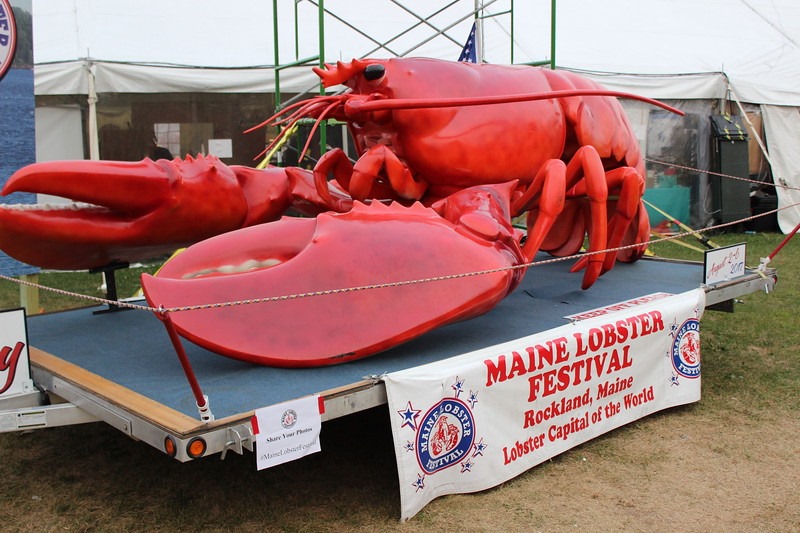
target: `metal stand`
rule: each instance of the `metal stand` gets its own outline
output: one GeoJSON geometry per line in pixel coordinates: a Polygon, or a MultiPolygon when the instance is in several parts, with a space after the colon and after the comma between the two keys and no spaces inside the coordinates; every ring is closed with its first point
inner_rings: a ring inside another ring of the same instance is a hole
{"type": "MultiPolygon", "coordinates": [[[[129,263],[115,263],[95,269],[89,270],[90,273],[103,273],[106,287],[106,299],[116,301],[118,301],[115,273],[116,270],[124,269],[129,267],[129,263]]],[[[118,306],[113,304],[108,304],[108,308],[94,311],[93,314],[101,314],[129,310],[131,308],[118,306]]]]}

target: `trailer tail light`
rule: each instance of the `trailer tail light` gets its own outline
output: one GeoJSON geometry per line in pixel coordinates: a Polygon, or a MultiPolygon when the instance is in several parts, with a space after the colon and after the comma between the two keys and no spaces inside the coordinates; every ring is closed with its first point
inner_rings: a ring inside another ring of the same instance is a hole
{"type": "Polygon", "coordinates": [[[171,457],[175,457],[177,453],[177,444],[171,436],[167,436],[164,440],[164,449],[167,454],[171,457]]]}
{"type": "Polygon", "coordinates": [[[186,447],[187,455],[193,459],[201,457],[205,452],[207,448],[207,445],[204,439],[200,437],[197,437],[191,440],[190,440],[186,447]]]}

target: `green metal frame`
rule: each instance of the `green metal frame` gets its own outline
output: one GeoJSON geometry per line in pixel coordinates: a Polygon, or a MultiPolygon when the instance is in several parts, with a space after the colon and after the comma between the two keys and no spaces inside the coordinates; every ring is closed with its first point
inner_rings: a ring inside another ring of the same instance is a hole
{"type": "MultiPolygon", "coordinates": [[[[324,56],[325,32],[324,17],[325,13],[324,0],[317,0],[318,13],[319,55],[303,59],[299,58],[298,0],[294,2],[295,57],[295,61],[281,65],[279,54],[278,0],[273,0],[273,32],[275,76],[275,95],[276,109],[281,108],[280,72],[287,68],[304,65],[317,60],[320,68],[324,68],[324,56]]],[[[550,46],[551,56],[548,60],[525,63],[532,66],[540,66],[549,65],[551,69],[556,70],[556,22],[557,0],[551,0],[551,33],[550,46]]],[[[510,62],[514,65],[514,39],[515,31],[514,0],[511,0],[509,11],[497,14],[492,16],[509,13],[511,21],[510,37],[511,41],[510,54],[510,62]]],[[[320,127],[320,153],[325,153],[327,149],[327,124],[324,120],[320,127]]],[[[475,19],[483,18],[482,9],[476,0],[475,19]]],[[[319,88],[319,92],[322,96],[326,91],[321,82],[319,88]]]]}

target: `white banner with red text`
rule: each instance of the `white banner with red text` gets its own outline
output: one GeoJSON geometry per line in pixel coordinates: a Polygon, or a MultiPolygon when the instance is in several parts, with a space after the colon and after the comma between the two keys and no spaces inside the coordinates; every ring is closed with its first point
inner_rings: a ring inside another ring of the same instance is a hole
{"type": "Polygon", "coordinates": [[[496,486],[567,450],[618,427],[667,408],[700,400],[700,364],[699,321],[705,306],[705,291],[698,290],[651,300],[641,305],[624,306],[624,310],[570,323],[554,329],[431,364],[385,375],[385,379],[400,483],[401,519],[408,520],[434,498],[447,494],[475,492],[496,486]]]}
{"type": "Polygon", "coordinates": [[[0,311],[0,397],[10,397],[32,392],[36,390],[31,377],[29,353],[28,348],[27,329],[25,309],[20,308],[0,311]]]}

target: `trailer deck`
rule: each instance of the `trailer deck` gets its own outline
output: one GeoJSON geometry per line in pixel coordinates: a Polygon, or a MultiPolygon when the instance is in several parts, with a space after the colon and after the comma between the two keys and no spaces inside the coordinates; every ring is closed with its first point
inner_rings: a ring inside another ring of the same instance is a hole
{"type": "MultiPolygon", "coordinates": [[[[580,290],[581,275],[568,273],[570,262],[557,262],[530,268],[521,286],[492,311],[480,317],[444,327],[381,354],[337,366],[297,369],[263,367],[219,356],[183,340],[186,351],[216,420],[206,423],[199,419],[196,402],[162,323],[152,313],[134,310],[100,314],[89,308],[28,317],[27,325],[33,381],[42,392],[30,395],[27,406],[13,406],[18,430],[100,420],[163,451],[168,440],[177,446],[173,455],[183,462],[197,457],[186,449],[189,443],[201,437],[206,445],[201,455],[252,448],[253,437],[250,419],[256,409],[315,394],[324,400],[323,421],[387,403],[381,375],[447,358],[563,325],[570,315],[659,292],[676,294],[703,286],[703,264],[647,259],[631,264],[619,264],[587,291],[580,290]]],[[[771,290],[775,282],[774,274],[751,272],[733,281],[706,287],[708,307],[759,290],[771,290]]],[[[0,400],[0,418],[10,408],[0,400]]],[[[298,320],[298,327],[313,328],[313,324],[298,320]]]]}

